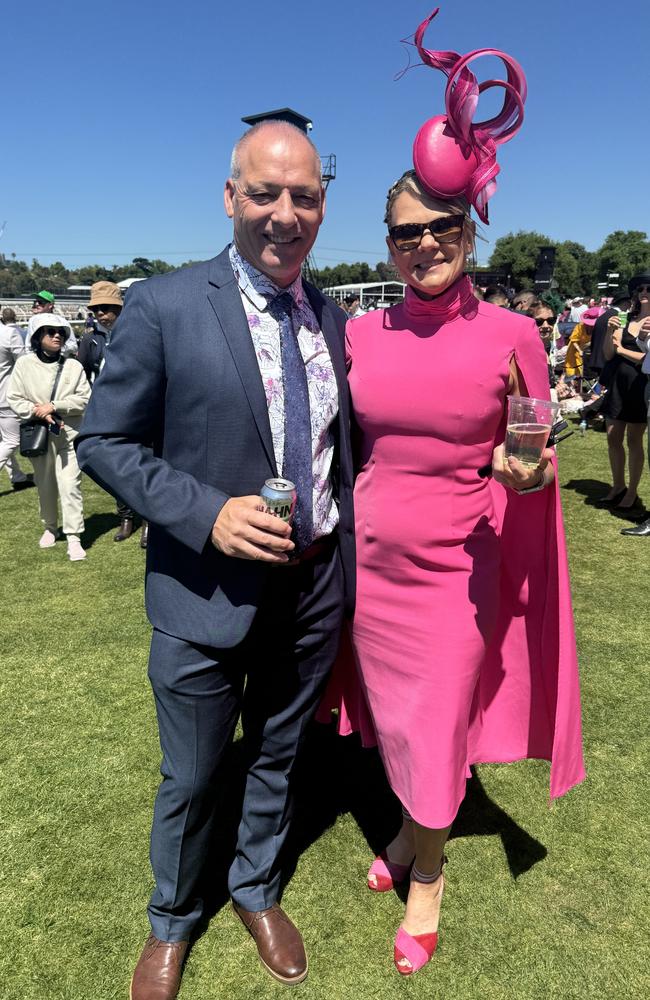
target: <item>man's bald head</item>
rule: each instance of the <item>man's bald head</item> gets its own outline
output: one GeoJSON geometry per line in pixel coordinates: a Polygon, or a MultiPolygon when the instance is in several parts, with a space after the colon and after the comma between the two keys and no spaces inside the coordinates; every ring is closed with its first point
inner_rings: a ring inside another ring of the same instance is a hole
{"type": "Polygon", "coordinates": [[[230,176],[225,185],[224,202],[227,215],[233,219],[235,244],[245,259],[281,287],[287,287],[298,276],[302,265],[313,244],[324,215],[325,193],[323,189],[320,158],[313,144],[301,130],[285,122],[271,121],[254,126],[239,140],[233,151],[230,176]]]}
{"type": "Polygon", "coordinates": [[[247,130],[236,143],[232,151],[230,165],[230,176],[234,181],[241,176],[241,159],[248,145],[257,137],[262,140],[270,141],[275,137],[283,136],[299,141],[303,140],[313,152],[319,175],[322,180],[322,165],[319,153],[314,144],[309,138],[306,133],[291,123],[279,120],[271,120],[258,123],[247,130]]]}

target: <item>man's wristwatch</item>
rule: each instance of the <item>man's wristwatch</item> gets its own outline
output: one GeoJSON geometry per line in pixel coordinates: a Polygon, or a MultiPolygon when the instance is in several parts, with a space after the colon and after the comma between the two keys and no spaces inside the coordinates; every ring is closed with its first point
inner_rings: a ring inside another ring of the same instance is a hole
{"type": "Polygon", "coordinates": [[[521,490],[517,490],[518,495],[529,495],[540,491],[546,488],[546,482],[543,470],[539,470],[541,471],[541,480],[538,484],[528,488],[521,490]]]}

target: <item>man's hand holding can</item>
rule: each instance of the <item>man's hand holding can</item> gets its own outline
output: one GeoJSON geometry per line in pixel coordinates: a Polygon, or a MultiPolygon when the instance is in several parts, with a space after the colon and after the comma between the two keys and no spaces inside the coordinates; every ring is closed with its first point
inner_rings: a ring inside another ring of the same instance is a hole
{"type": "Polygon", "coordinates": [[[295,546],[291,538],[291,525],[286,521],[260,508],[263,501],[259,496],[232,497],[223,506],[214,524],[211,537],[212,543],[219,551],[228,556],[272,563],[286,563],[290,558],[295,546]]]}

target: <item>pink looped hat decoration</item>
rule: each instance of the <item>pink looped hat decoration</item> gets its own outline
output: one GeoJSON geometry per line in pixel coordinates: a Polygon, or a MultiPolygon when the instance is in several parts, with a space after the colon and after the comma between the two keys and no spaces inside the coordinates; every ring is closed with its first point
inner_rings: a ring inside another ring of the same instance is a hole
{"type": "Polygon", "coordinates": [[[415,171],[423,186],[432,196],[446,199],[464,195],[474,207],[481,221],[488,224],[488,201],[496,189],[496,178],[500,170],[496,160],[497,146],[511,139],[522,126],[527,89],[525,76],[519,63],[502,51],[489,48],[476,50],[464,55],[449,51],[435,51],[424,48],[423,37],[430,23],[439,11],[437,7],[417,28],[414,38],[422,63],[446,74],[445,104],[446,114],[432,117],[418,131],[413,147],[413,160],[415,171]],[[507,80],[492,79],[479,84],[468,64],[481,56],[495,56],[502,60],[507,74],[507,80]],[[481,122],[474,121],[480,95],[494,86],[504,89],[503,107],[495,117],[481,122]]]}

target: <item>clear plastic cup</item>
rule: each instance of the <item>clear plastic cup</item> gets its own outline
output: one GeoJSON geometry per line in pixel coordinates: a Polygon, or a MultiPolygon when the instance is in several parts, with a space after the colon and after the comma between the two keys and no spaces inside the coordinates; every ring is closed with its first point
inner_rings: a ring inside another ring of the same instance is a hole
{"type": "Polygon", "coordinates": [[[514,457],[527,469],[535,469],[539,464],[542,453],[547,443],[552,427],[558,419],[559,404],[551,401],[525,397],[508,396],[508,412],[505,445],[505,458],[514,457]]]}

